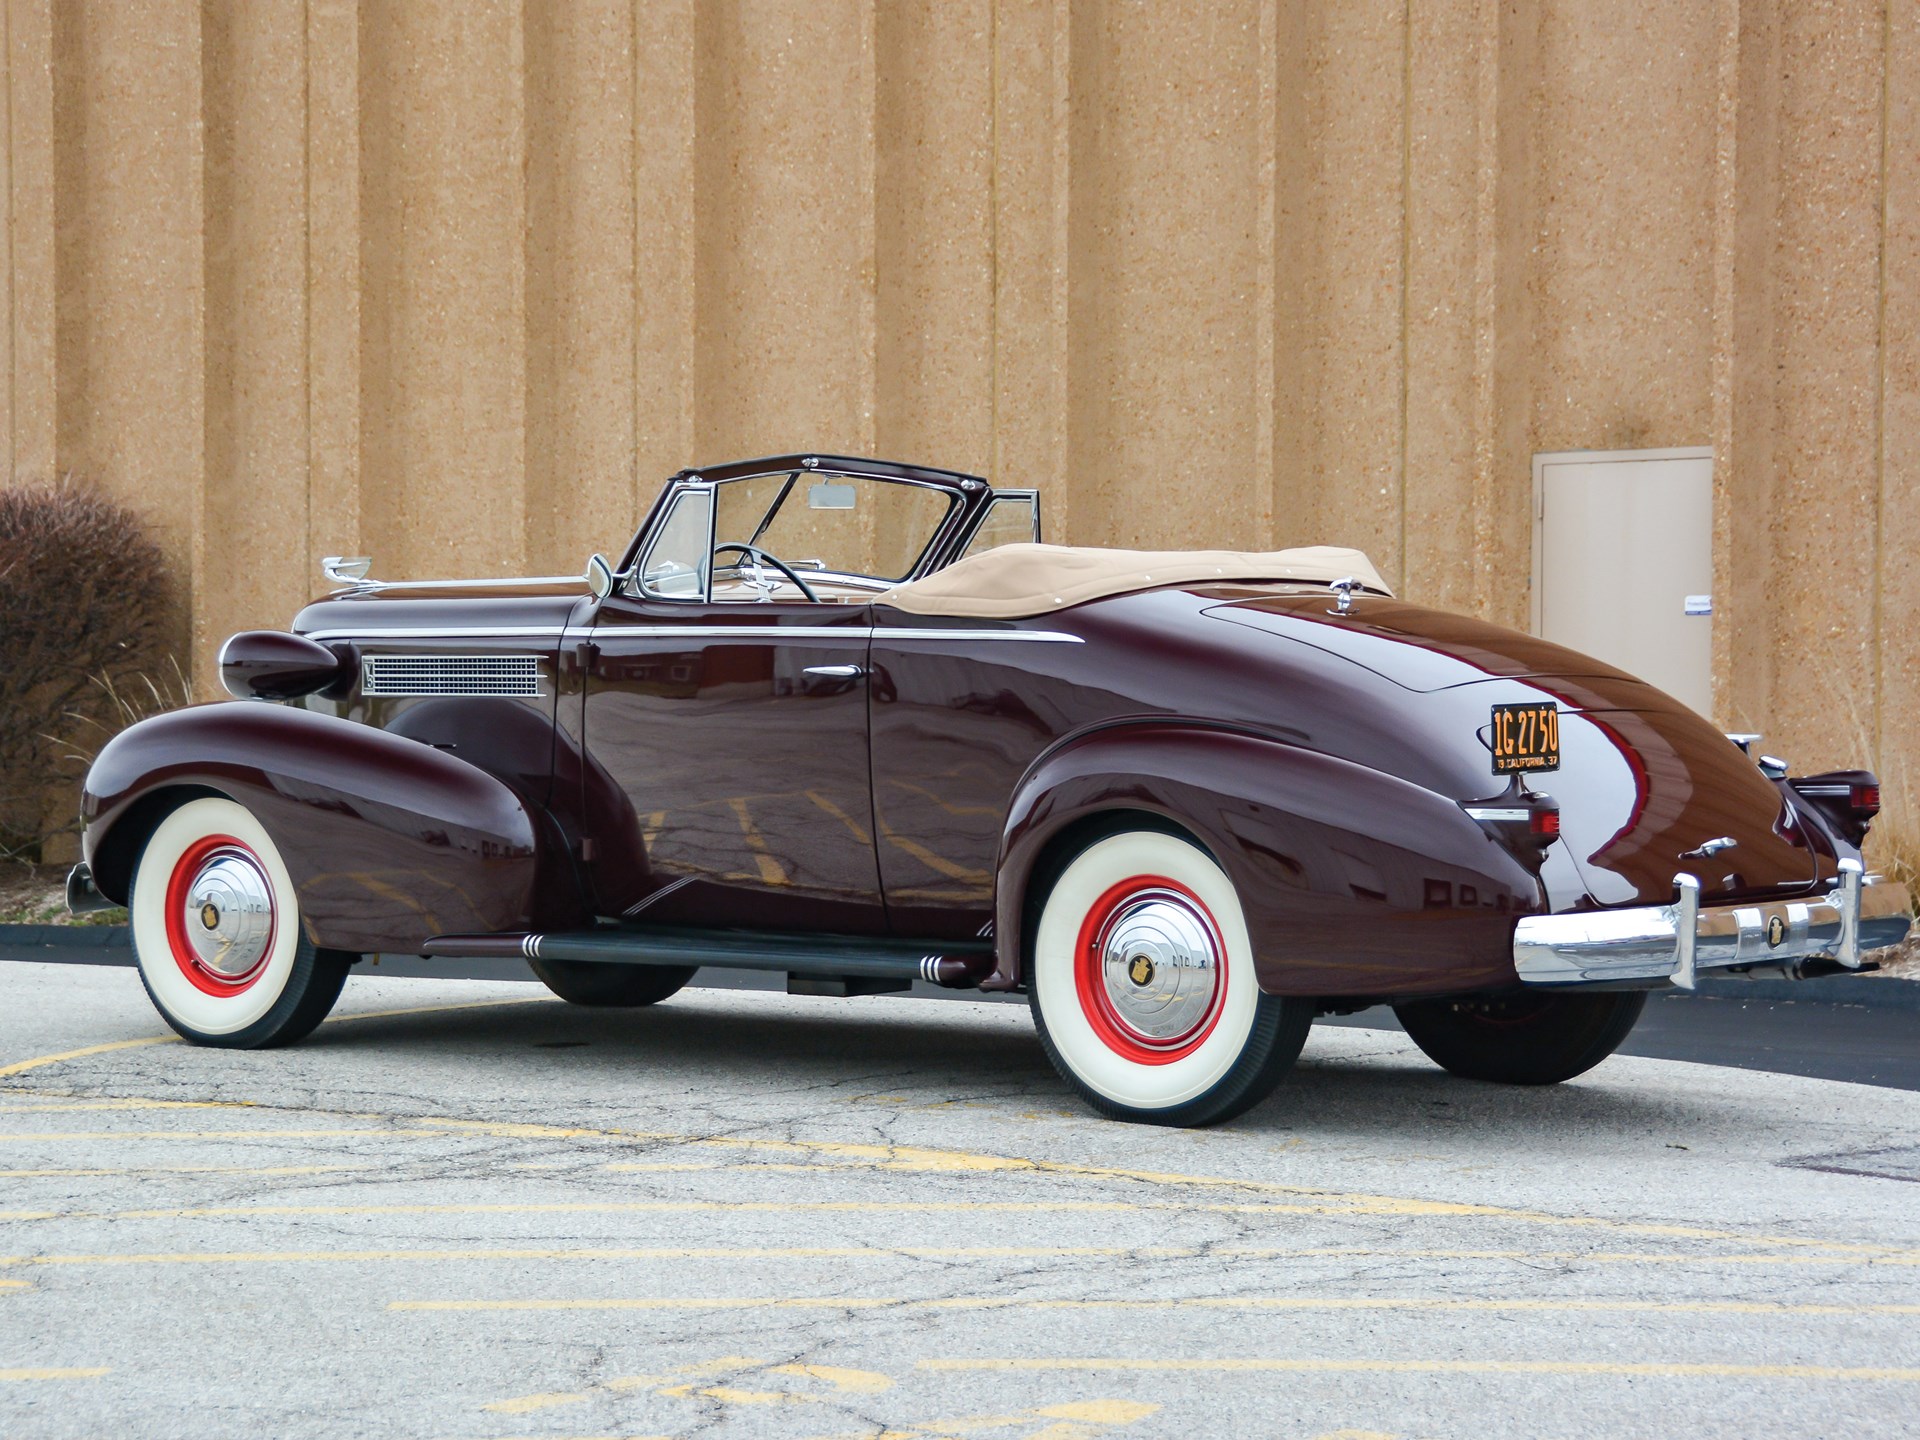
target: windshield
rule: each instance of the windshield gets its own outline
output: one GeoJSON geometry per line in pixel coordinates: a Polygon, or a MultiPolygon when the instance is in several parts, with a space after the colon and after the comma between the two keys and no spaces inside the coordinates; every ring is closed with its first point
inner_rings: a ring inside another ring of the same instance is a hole
{"type": "MultiPolygon", "coordinates": [[[[867,477],[799,471],[724,482],[717,486],[715,545],[744,544],[756,546],[801,572],[825,572],[893,583],[910,575],[946,517],[956,497],[932,486],[867,477]]],[[[743,557],[736,550],[721,555],[717,568],[736,568],[743,557]]]]}

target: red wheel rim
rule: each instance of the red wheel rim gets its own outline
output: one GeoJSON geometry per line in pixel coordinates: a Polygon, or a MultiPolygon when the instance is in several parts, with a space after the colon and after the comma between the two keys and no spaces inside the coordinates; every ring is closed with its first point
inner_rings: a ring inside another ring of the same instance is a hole
{"type": "Polygon", "coordinates": [[[246,991],[260,979],[270,961],[277,932],[277,918],[264,865],[250,847],[233,836],[215,835],[201,838],[188,847],[175,863],[166,888],[165,909],[166,936],[171,956],[182,974],[200,991],[218,997],[231,997],[246,991]],[[242,973],[230,975],[205,964],[190,932],[187,907],[193,887],[206,870],[224,856],[242,860],[261,875],[267,902],[267,930],[260,957],[242,973]]]}
{"type": "Polygon", "coordinates": [[[1220,928],[1203,900],[1190,888],[1165,876],[1141,875],[1122,880],[1103,893],[1089,909],[1081,925],[1075,948],[1075,985],[1082,1012],[1093,1031],[1110,1050],[1132,1062],[1149,1065],[1166,1065],[1192,1054],[1206,1042],[1221,1013],[1228,985],[1228,956],[1220,928]],[[1153,1035],[1121,1013],[1109,993],[1107,966],[1120,925],[1151,905],[1168,907],[1167,913],[1181,913],[1190,921],[1189,934],[1200,934],[1214,970],[1211,991],[1197,1017],[1168,1035],[1153,1035]]]}

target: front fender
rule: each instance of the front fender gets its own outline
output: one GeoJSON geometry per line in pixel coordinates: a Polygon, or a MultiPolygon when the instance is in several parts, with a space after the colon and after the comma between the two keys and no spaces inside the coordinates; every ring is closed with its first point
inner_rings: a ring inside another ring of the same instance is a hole
{"type": "Polygon", "coordinates": [[[82,804],[83,850],[103,895],[124,904],[139,849],[172,793],[218,792],[247,807],[270,833],[297,888],[305,930],[317,946],[353,952],[416,951],[428,935],[524,929],[530,918],[537,850],[535,821],[519,797],[499,779],[435,748],[351,722],[281,705],[246,702],[198,706],[153,718],[123,731],[104,748],[88,773],[82,804]]]}
{"type": "Polygon", "coordinates": [[[1056,853],[1051,848],[1113,812],[1144,812],[1175,823],[1201,842],[1233,880],[1245,911],[1259,984],[1266,993],[1314,997],[1407,996],[1467,991],[1514,983],[1510,940],[1518,917],[1546,907],[1540,881],[1448,798],[1388,774],[1259,735],[1203,722],[1156,719],[1124,722],[1069,738],[1035,761],[1012,796],[1001,844],[995,923],[997,967],[986,988],[1008,989],[1019,982],[1035,907],[1028,904],[1036,875],[1056,853]]]}

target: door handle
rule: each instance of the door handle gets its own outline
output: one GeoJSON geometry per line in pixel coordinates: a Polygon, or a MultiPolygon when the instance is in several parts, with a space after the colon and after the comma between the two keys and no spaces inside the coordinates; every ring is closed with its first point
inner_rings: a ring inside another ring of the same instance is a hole
{"type": "Polygon", "coordinates": [[[866,674],[866,667],[858,664],[834,664],[805,667],[803,673],[809,677],[827,679],[856,679],[866,674]]]}

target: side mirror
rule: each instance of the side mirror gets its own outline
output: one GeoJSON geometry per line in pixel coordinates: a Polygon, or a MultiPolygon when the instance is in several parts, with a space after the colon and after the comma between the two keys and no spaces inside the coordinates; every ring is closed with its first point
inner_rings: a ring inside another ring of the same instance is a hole
{"type": "Polygon", "coordinates": [[[596,599],[605,600],[613,593],[619,578],[612,569],[610,564],[602,554],[594,553],[589,560],[585,577],[596,599]]]}

